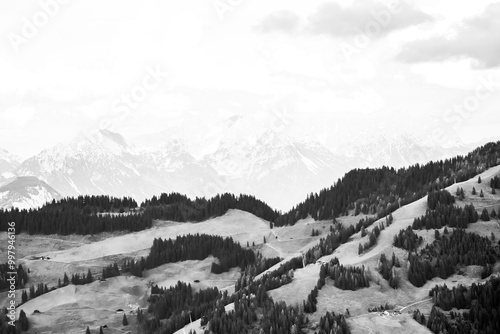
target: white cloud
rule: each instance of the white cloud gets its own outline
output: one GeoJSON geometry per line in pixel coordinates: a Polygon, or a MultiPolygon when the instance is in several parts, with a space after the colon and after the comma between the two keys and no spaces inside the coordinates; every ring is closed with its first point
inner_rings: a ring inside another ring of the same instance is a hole
{"type": "Polygon", "coordinates": [[[500,26],[500,2],[487,6],[482,14],[465,20],[453,28],[453,34],[446,36],[437,36],[426,39],[413,41],[405,45],[398,57],[399,60],[410,63],[427,62],[441,62],[451,60],[474,59],[473,67],[478,68],[485,68],[496,67],[500,65],[500,26]]]}

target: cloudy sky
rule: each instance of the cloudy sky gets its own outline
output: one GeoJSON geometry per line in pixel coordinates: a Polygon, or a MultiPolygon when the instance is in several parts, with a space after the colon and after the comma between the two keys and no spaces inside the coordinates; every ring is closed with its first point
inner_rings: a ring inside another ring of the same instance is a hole
{"type": "Polygon", "coordinates": [[[460,141],[467,143],[498,137],[500,125],[500,2],[484,0],[469,1],[437,0],[409,1],[339,1],[257,0],[112,1],[41,0],[37,1],[0,1],[0,147],[25,157],[89,129],[108,128],[129,138],[176,127],[209,126],[235,115],[253,118],[265,125],[279,122],[293,135],[316,136],[331,146],[347,141],[361,141],[375,133],[408,133],[428,144],[452,145],[460,141]]]}

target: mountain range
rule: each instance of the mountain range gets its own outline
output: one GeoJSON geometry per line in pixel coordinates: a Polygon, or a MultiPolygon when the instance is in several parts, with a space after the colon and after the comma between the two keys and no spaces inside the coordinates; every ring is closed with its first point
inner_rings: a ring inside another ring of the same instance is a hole
{"type": "Polygon", "coordinates": [[[468,147],[458,145],[453,148],[428,147],[409,136],[392,136],[382,135],[371,138],[365,145],[344,145],[335,151],[322,145],[318,140],[309,138],[295,138],[287,134],[263,127],[256,130],[242,117],[232,117],[213,128],[196,134],[187,130],[184,136],[181,131],[168,131],[140,137],[130,140],[117,133],[106,130],[97,130],[77,135],[72,141],[61,143],[23,161],[5,151],[0,151],[0,186],[13,181],[18,192],[0,193],[3,198],[0,207],[13,206],[26,207],[61,196],[74,196],[86,194],[105,194],[118,197],[130,196],[139,201],[164,192],[180,192],[191,197],[211,196],[222,192],[244,193],[256,196],[277,209],[286,210],[309,194],[330,185],[350,169],[388,165],[396,168],[419,162],[425,162],[468,152],[468,147]],[[22,177],[29,177],[32,184],[38,178],[39,200],[34,200],[33,186],[22,177]]]}

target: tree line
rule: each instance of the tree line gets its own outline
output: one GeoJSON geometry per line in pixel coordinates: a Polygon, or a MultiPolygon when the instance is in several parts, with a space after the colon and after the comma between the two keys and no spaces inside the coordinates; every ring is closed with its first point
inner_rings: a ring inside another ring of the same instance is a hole
{"type": "Polygon", "coordinates": [[[151,269],[159,266],[168,263],[190,260],[202,260],[212,255],[218,259],[218,263],[214,261],[211,269],[213,273],[220,273],[225,272],[234,267],[239,267],[243,270],[248,265],[255,263],[255,255],[253,251],[249,249],[245,249],[231,238],[224,238],[220,236],[201,234],[189,235],[179,236],[175,239],[155,239],[148,255],[141,263],[145,263],[143,269],[151,269]]]}
{"type": "Polygon", "coordinates": [[[385,167],[374,169],[355,169],[345,174],[343,178],[337,180],[331,187],[323,189],[318,193],[312,193],[302,202],[295,206],[289,211],[281,215],[275,222],[275,226],[292,225],[299,220],[311,215],[314,219],[325,220],[341,215],[346,215],[349,211],[359,207],[361,212],[364,205],[366,212],[376,214],[380,218],[387,215],[401,206],[423,197],[430,191],[445,188],[456,182],[465,181],[489,168],[500,164],[500,141],[495,143],[489,143],[476,149],[465,156],[459,156],[449,159],[432,162],[422,165],[418,164],[396,170],[393,168],[385,167]]]}
{"type": "Polygon", "coordinates": [[[266,220],[272,222],[279,216],[279,212],[271,208],[264,202],[257,199],[253,196],[240,194],[239,196],[227,193],[215,196],[209,199],[199,198],[192,200],[186,196],[178,193],[171,193],[169,194],[163,193],[158,197],[154,196],[150,199],[143,202],[140,206],[155,219],[162,219],[182,222],[191,221],[201,221],[224,215],[230,209],[237,209],[251,213],[258,217],[266,220]]]}
{"type": "Polygon", "coordinates": [[[415,218],[412,224],[412,228],[415,230],[422,229],[439,229],[445,226],[464,229],[467,228],[468,224],[474,223],[479,220],[479,216],[473,204],[467,205],[464,208],[452,205],[440,205],[438,204],[435,210],[427,210],[424,216],[415,218]]]}
{"type": "Polygon", "coordinates": [[[5,210],[0,209],[0,222],[1,230],[5,231],[7,227],[7,222],[16,221],[16,233],[26,232],[31,235],[36,234],[58,234],[63,235],[76,234],[85,235],[116,231],[139,231],[152,227],[152,218],[146,213],[136,213],[124,215],[109,215],[85,214],[82,209],[72,206],[70,201],[60,205],[48,205],[36,210],[17,209],[5,210]]]}
{"type": "MultiPolygon", "coordinates": [[[[10,282],[6,280],[12,276],[7,272],[11,272],[9,264],[5,263],[6,264],[0,264],[0,292],[4,291],[9,290],[10,282]]],[[[16,289],[23,288],[28,281],[28,273],[20,263],[14,272],[16,272],[15,279],[15,285],[16,289]]]]}
{"type": "Polygon", "coordinates": [[[53,200],[50,204],[46,204],[46,207],[61,207],[59,208],[70,207],[80,209],[86,214],[95,213],[127,211],[138,207],[137,201],[130,197],[121,197],[123,198],[112,197],[105,195],[83,195],[85,196],[72,197],[68,197],[58,200],[60,201],[53,200]]]}

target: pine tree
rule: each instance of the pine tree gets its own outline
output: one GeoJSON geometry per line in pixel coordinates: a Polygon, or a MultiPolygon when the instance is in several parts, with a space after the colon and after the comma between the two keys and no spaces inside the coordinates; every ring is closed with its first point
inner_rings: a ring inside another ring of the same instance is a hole
{"type": "Polygon", "coordinates": [[[27,302],[28,298],[28,296],[26,290],[23,290],[22,295],[22,303],[23,303],[27,302]]]}
{"type": "Polygon", "coordinates": [[[482,221],[489,221],[490,219],[489,214],[486,208],[484,208],[482,212],[481,217],[480,217],[482,221]]]}
{"type": "Polygon", "coordinates": [[[482,181],[480,175],[478,178],[478,183],[479,185],[482,181]]]}
{"type": "Polygon", "coordinates": [[[36,297],[35,291],[35,287],[32,285],[31,284],[29,291],[29,295],[30,299],[32,299],[36,297]]]}
{"type": "Polygon", "coordinates": [[[69,283],[69,279],[66,273],[64,273],[63,284],[65,286],[67,286],[69,283]]]}
{"type": "Polygon", "coordinates": [[[128,324],[128,321],[125,313],[124,313],[122,321],[122,325],[125,326],[129,325],[128,324]]]}
{"type": "Polygon", "coordinates": [[[88,271],[86,279],[86,283],[92,283],[93,279],[92,274],[89,268],[88,271]]]}
{"type": "Polygon", "coordinates": [[[473,187],[472,191],[472,195],[476,195],[477,193],[475,187],[473,187]]]}
{"type": "Polygon", "coordinates": [[[27,331],[29,328],[29,323],[25,313],[24,310],[21,310],[19,316],[19,320],[20,326],[22,331],[27,331]]]}
{"type": "Polygon", "coordinates": [[[480,195],[478,196],[483,197],[484,197],[483,191],[481,188],[480,195]]]}
{"type": "Polygon", "coordinates": [[[87,327],[86,330],[86,334],[91,334],[89,327],[87,327]]]}
{"type": "Polygon", "coordinates": [[[103,331],[102,325],[101,327],[100,325],[99,334],[104,334],[103,331]]]}

